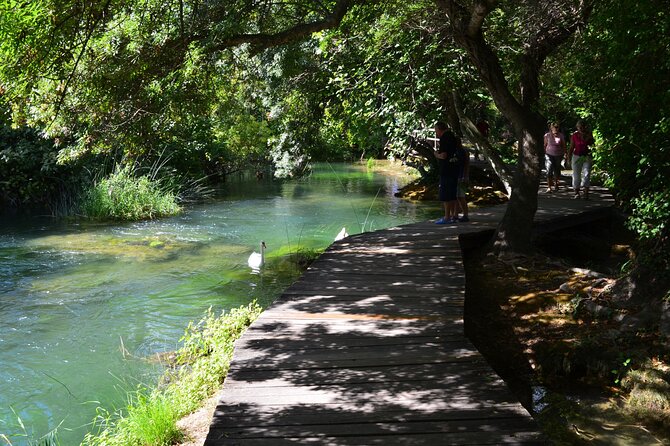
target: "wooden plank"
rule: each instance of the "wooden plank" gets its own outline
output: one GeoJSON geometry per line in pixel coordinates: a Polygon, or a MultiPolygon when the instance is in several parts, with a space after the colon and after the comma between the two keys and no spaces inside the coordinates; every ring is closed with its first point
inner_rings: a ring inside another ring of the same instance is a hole
{"type": "Polygon", "coordinates": [[[296,318],[318,316],[324,318],[351,315],[371,316],[376,315],[386,315],[389,319],[396,318],[407,318],[427,316],[438,316],[442,315],[449,316],[463,314],[464,299],[454,300],[442,296],[428,299],[424,299],[390,296],[347,296],[334,296],[326,298],[299,298],[284,301],[267,309],[268,316],[278,314],[294,314],[296,318]]]}
{"type": "Polygon", "coordinates": [[[420,411],[406,408],[384,407],[376,408],[375,411],[351,410],[344,406],[335,404],[322,407],[317,410],[313,407],[305,405],[289,406],[279,410],[275,407],[265,407],[261,406],[251,407],[237,407],[227,412],[221,411],[231,406],[220,406],[215,413],[215,418],[212,427],[216,428],[223,427],[229,424],[239,427],[274,425],[286,426],[290,425],[299,426],[304,425],[325,424],[325,420],[336,418],[339,425],[351,423],[372,422],[450,421],[471,420],[493,420],[497,422],[517,418],[522,418],[528,420],[524,411],[520,410],[518,404],[500,403],[502,404],[476,409],[464,409],[448,411],[420,411]]]}
{"type": "Polygon", "coordinates": [[[385,359],[401,357],[408,361],[419,363],[436,362],[447,362],[454,359],[467,358],[480,355],[471,343],[464,339],[444,343],[405,344],[401,345],[368,345],[364,346],[346,345],[331,346],[326,348],[294,349],[273,348],[267,349],[240,349],[235,352],[236,364],[254,360],[265,360],[268,364],[291,363],[297,360],[304,361],[318,362],[322,360],[331,360],[335,358],[339,361],[347,360],[368,359],[379,358],[381,366],[385,359]],[[426,358],[425,362],[421,358],[426,358]]]}
{"type": "MultiPolygon", "coordinates": [[[[416,420],[396,422],[391,421],[383,422],[349,422],[346,426],[346,436],[365,436],[388,435],[426,434],[441,433],[447,439],[449,434],[464,435],[478,433],[495,434],[505,436],[515,432],[532,432],[536,426],[532,420],[520,417],[501,419],[495,419],[496,423],[492,423],[491,420],[474,419],[444,420],[416,420]]],[[[324,436],[334,437],[343,436],[342,425],[338,424],[302,424],[298,425],[292,424],[279,425],[241,426],[227,430],[227,439],[269,437],[281,438],[286,437],[300,438],[318,433],[324,436]]]]}
{"type": "Polygon", "coordinates": [[[386,352],[380,349],[375,355],[364,356],[366,352],[347,352],[348,349],[326,349],[303,352],[297,355],[284,354],[279,358],[275,358],[272,353],[268,354],[252,354],[246,355],[247,352],[240,352],[242,357],[231,366],[231,370],[247,370],[251,368],[258,370],[309,370],[314,369],[353,368],[412,365],[465,363],[478,362],[481,357],[475,353],[468,351],[455,352],[451,354],[437,354],[430,356],[429,351],[382,356],[386,352]]]}
{"type": "Polygon", "coordinates": [[[227,438],[227,432],[216,429],[212,429],[205,444],[224,444],[228,446],[261,446],[306,445],[310,444],[332,446],[369,446],[376,445],[425,446],[499,445],[522,445],[526,446],[535,445],[546,445],[547,443],[537,431],[489,432],[468,432],[447,434],[443,433],[425,433],[374,435],[357,436],[353,435],[342,435],[338,436],[316,435],[297,437],[289,437],[275,438],[266,436],[254,438],[227,438]]]}
{"type": "MultiPolygon", "coordinates": [[[[471,212],[472,224],[443,226],[427,222],[354,235],[333,244],[247,331],[236,344],[235,354],[205,445],[274,445],[293,444],[352,445],[546,444],[535,422],[463,334],[464,276],[459,237],[475,240],[482,231],[491,233],[505,211],[504,205],[471,212]]],[[[537,221],[549,228],[586,218],[594,218],[613,204],[605,191],[594,189],[594,201],[581,203],[540,197],[537,221]]]]}
{"type": "Polygon", "coordinates": [[[317,385],[349,385],[379,383],[421,382],[431,380],[438,384],[443,383],[459,386],[470,384],[472,378],[477,378],[482,384],[487,386],[492,383],[499,384],[503,382],[498,375],[493,372],[487,362],[480,358],[468,363],[468,367],[464,368],[462,363],[415,364],[384,366],[380,365],[333,369],[317,369],[273,370],[269,371],[246,368],[237,369],[226,378],[225,385],[228,391],[235,387],[252,385],[256,387],[280,387],[289,384],[310,386],[317,385]]]}

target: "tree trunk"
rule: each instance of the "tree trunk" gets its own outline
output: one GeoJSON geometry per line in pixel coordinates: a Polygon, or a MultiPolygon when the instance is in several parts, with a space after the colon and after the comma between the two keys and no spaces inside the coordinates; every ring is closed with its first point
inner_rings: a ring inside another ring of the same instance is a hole
{"type": "Polygon", "coordinates": [[[537,207],[537,196],[540,180],[542,160],[544,156],[543,138],[545,118],[531,110],[531,106],[536,102],[527,97],[524,105],[518,102],[510,90],[497,57],[483,39],[481,32],[475,35],[462,35],[458,40],[470,55],[482,78],[492,96],[497,107],[512,124],[518,140],[518,150],[517,165],[514,174],[512,193],[504,216],[497,229],[493,242],[493,249],[496,254],[502,254],[508,251],[521,252],[528,252],[532,250],[531,240],[534,217],[537,207]]]}
{"type": "Polygon", "coordinates": [[[537,198],[542,162],[544,158],[543,135],[546,120],[535,111],[540,93],[539,72],[547,56],[570,37],[577,29],[582,28],[592,8],[591,1],[584,1],[575,6],[574,10],[562,17],[544,22],[524,45],[519,71],[520,73],[519,100],[513,95],[497,56],[484,37],[483,24],[487,17],[495,8],[502,7],[497,0],[479,0],[472,2],[453,0],[435,0],[437,5],[448,17],[453,38],[468,54],[470,60],[476,68],[499,110],[512,124],[519,142],[518,162],[514,177],[512,194],[505,214],[497,229],[494,241],[494,251],[500,254],[507,251],[530,252],[534,216],[537,209],[537,198]]]}
{"type": "Polygon", "coordinates": [[[542,136],[544,124],[531,123],[516,130],[519,139],[519,150],[517,167],[514,176],[514,187],[503,218],[499,224],[493,242],[494,253],[503,254],[508,251],[523,252],[532,252],[532,234],[534,217],[537,209],[537,198],[540,180],[541,169],[544,149],[542,136]]]}

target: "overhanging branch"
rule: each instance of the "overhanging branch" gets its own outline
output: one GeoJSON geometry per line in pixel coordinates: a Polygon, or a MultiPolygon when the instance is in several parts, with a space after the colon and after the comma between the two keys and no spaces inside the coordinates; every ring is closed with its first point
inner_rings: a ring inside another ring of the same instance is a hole
{"type": "Polygon", "coordinates": [[[228,37],[218,41],[215,45],[209,46],[212,50],[217,51],[245,44],[249,44],[253,52],[258,52],[268,48],[279,46],[305,39],[314,33],[339,26],[346,13],[357,3],[364,3],[366,0],[338,0],[332,11],[324,16],[323,19],[308,23],[301,23],[277,33],[256,33],[240,34],[228,37]]]}

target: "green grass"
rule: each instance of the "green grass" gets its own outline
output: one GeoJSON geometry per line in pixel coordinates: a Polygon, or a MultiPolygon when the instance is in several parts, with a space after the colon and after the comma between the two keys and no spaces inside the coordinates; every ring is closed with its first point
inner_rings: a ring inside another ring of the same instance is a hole
{"type": "Polygon", "coordinates": [[[648,360],[637,368],[629,370],[621,382],[622,386],[629,392],[624,401],[624,410],[639,420],[655,423],[663,426],[667,429],[670,428],[670,369],[667,365],[648,360]]]}
{"type": "MultiPolygon", "coordinates": [[[[46,434],[38,438],[36,438],[28,432],[20,416],[10,407],[16,419],[16,425],[20,428],[21,434],[16,436],[23,440],[20,444],[28,446],[62,446],[58,438],[58,431],[62,424],[62,422],[57,426],[46,434]]],[[[13,444],[9,437],[3,434],[0,434],[0,445],[7,446],[13,446],[13,444]]],[[[0,423],[4,420],[0,420],[0,423]]]]}
{"type": "Polygon", "coordinates": [[[181,439],[182,435],[176,425],[180,418],[199,408],[205,400],[219,389],[228,371],[233,354],[234,342],[260,314],[262,309],[255,302],[216,316],[210,309],[199,323],[190,323],[182,339],[183,345],[176,353],[176,359],[165,374],[157,387],[151,390],[142,388],[128,393],[128,407],[112,413],[101,408],[94,422],[98,432],[88,433],[82,444],[89,446],[161,446],[173,444],[181,439]]]}
{"type": "Polygon", "coordinates": [[[151,179],[147,176],[135,176],[130,168],[128,166],[119,169],[110,176],[99,181],[86,193],[81,208],[84,215],[90,218],[106,220],[127,220],[131,221],[149,219],[178,214],[181,210],[175,195],[161,186],[157,181],[151,179]]]}

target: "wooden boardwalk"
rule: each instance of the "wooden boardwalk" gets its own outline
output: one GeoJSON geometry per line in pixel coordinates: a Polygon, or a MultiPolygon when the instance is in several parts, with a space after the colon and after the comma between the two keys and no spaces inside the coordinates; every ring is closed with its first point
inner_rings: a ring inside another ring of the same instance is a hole
{"type": "MultiPolygon", "coordinates": [[[[249,329],[237,343],[234,359],[219,400],[205,446],[230,445],[455,445],[546,444],[534,420],[464,335],[463,318],[465,279],[459,236],[493,229],[504,213],[504,205],[471,212],[473,222],[447,226],[426,222],[351,236],[332,245],[249,329]]],[[[537,219],[545,227],[556,228],[594,217],[614,204],[603,191],[594,191],[591,201],[571,200],[567,192],[549,197],[541,194],[537,219]]]]}

